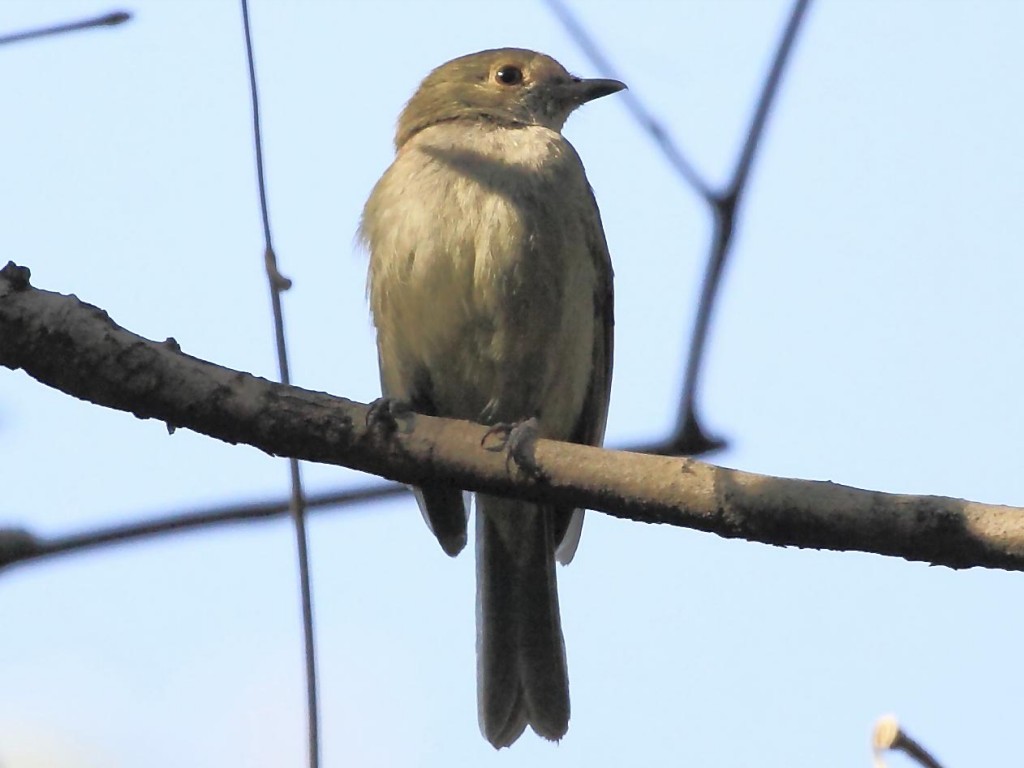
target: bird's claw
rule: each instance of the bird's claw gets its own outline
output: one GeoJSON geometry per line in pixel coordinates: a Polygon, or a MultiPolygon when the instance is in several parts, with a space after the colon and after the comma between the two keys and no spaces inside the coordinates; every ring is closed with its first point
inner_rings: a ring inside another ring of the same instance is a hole
{"type": "Polygon", "coordinates": [[[399,420],[408,417],[412,412],[411,406],[407,402],[388,397],[380,397],[370,403],[366,416],[366,425],[368,429],[381,431],[388,434],[398,431],[399,427],[399,420]]]}
{"type": "Polygon", "coordinates": [[[506,469],[511,461],[523,472],[534,479],[542,479],[544,475],[543,471],[537,463],[535,456],[536,442],[539,436],[537,419],[533,417],[519,422],[496,424],[490,427],[481,440],[481,445],[487,450],[494,452],[506,451],[506,469]],[[499,436],[492,445],[483,445],[489,438],[499,436]]]}

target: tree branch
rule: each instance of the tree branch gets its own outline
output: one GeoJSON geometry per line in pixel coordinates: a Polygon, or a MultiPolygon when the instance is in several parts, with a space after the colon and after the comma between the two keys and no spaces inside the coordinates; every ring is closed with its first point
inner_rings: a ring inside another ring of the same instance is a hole
{"type": "MultiPolygon", "coordinates": [[[[653,115],[633,90],[624,91],[620,97],[638,124],[659,148],[670,166],[699,194],[710,207],[713,219],[712,233],[699,302],[690,338],[676,424],[673,433],[666,438],[643,448],[643,452],[677,456],[705,454],[726,447],[726,441],[704,431],[696,410],[697,392],[712,318],[737,224],[740,207],[754,158],[798,33],[810,4],[810,0],[795,0],[786,24],[779,38],[771,65],[762,85],[748,129],[731,178],[722,191],[714,191],[688,161],[665,126],[653,115]]],[[[547,0],[547,4],[577,44],[604,77],[623,79],[612,66],[610,59],[563,0],[547,0]]]]}
{"type": "MultiPolygon", "coordinates": [[[[10,565],[117,544],[127,543],[168,534],[280,518],[291,512],[291,499],[275,501],[240,502],[208,508],[181,510],[159,516],[55,536],[41,537],[21,528],[0,528],[0,569],[10,565]]],[[[363,487],[309,494],[305,495],[306,509],[313,511],[368,502],[410,493],[406,485],[382,482],[363,487]]]]}
{"type": "Polygon", "coordinates": [[[106,26],[116,26],[131,20],[131,14],[124,11],[114,11],[98,17],[13,33],[4,34],[0,35],[0,46],[54,35],[106,26]]]}
{"type": "Polygon", "coordinates": [[[885,768],[885,763],[881,755],[887,751],[902,751],[915,762],[924,768],[942,768],[941,764],[920,744],[903,731],[894,715],[885,715],[877,721],[872,737],[872,743],[874,754],[874,768],[885,768]]]}
{"type": "Polygon", "coordinates": [[[831,483],[770,477],[716,467],[692,459],[638,454],[544,440],[536,442],[536,459],[545,476],[540,481],[523,475],[500,453],[480,448],[488,428],[473,423],[408,414],[390,430],[368,421],[368,406],[345,399],[284,385],[209,363],[182,353],[173,339],[154,343],[117,326],[105,312],[75,298],[32,288],[27,269],[10,264],[0,271],[0,366],[24,370],[38,381],[79,398],[229,442],[249,444],[269,454],[349,467],[408,484],[443,481],[470,490],[583,507],[642,522],[669,524],[772,545],[875,553],[959,568],[976,566],[1024,570],[1024,510],[939,497],[899,495],[859,490],[831,483]]]}

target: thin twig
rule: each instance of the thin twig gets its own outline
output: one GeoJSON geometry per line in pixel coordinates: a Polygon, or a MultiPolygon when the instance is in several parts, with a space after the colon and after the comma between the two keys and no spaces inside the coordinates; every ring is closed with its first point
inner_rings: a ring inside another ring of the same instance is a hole
{"type": "MultiPolygon", "coordinates": [[[[111,545],[130,543],[172,533],[179,533],[233,524],[273,520],[291,512],[291,503],[289,499],[232,504],[196,510],[180,511],[148,519],[53,537],[39,537],[20,529],[0,529],[0,569],[19,563],[26,563],[58,555],[82,552],[111,545]]],[[[335,490],[309,495],[306,499],[306,510],[322,510],[334,507],[342,507],[408,493],[406,486],[392,483],[378,483],[363,488],[335,490]]]]}
{"type": "Polygon", "coordinates": [[[810,0],[796,0],[788,21],[780,39],[773,61],[761,90],[757,105],[732,176],[723,193],[715,195],[711,202],[714,218],[711,246],[691,338],[676,429],[671,440],[656,453],[698,454],[725,446],[724,440],[706,434],[700,425],[695,408],[699,379],[714,306],[719,292],[723,273],[730,251],[740,203],[746,188],[751,167],[771,108],[778,91],[782,75],[810,0]]]}
{"type": "MultiPolygon", "coordinates": [[[[311,585],[305,513],[306,502],[304,496],[299,462],[293,458],[289,460],[290,482],[290,509],[294,524],[299,572],[305,657],[305,671],[307,695],[308,757],[310,768],[319,768],[319,720],[314,627],[313,623],[311,585]]],[[[252,118],[260,204],[265,243],[264,260],[271,296],[280,380],[284,384],[290,384],[290,379],[281,295],[292,284],[279,272],[271,237],[264,170],[257,87],[248,4],[247,0],[241,0],[252,107],[252,118]]]]}
{"type": "Polygon", "coordinates": [[[881,756],[884,751],[901,751],[924,768],[942,768],[941,764],[924,747],[905,732],[893,715],[885,715],[877,721],[872,737],[872,744],[875,755],[875,768],[886,768],[881,756]]]}
{"type": "MultiPolygon", "coordinates": [[[[633,91],[624,92],[626,103],[637,122],[661,150],[669,163],[678,173],[711,207],[714,223],[699,303],[689,343],[677,422],[673,433],[667,440],[642,448],[646,452],[668,455],[698,455],[725,447],[725,441],[704,432],[696,413],[698,386],[714,306],[718,296],[723,272],[730,251],[739,206],[760,140],[795,39],[811,0],[796,0],[767,75],[731,179],[722,192],[714,192],[687,161],[665,127],[656,120],[633,91]]],[[[569,34],[604,76],[619,78],[607,56],[562,0],[545,0],[569,34]]]]}
{"type": "MultiPolygon", "coordinates": [[[[55,556],[74,554],[108,546],[134,543],[142,540],[230,524],[272,520],[291,512],[291,498],[287,497],[266,501],[221,505],[195,510],[178,511],[152,518],[51,537],[40,537],[26,530],[14,528],[0,528],[0,571],[11,565],[41,561],[55,556]]],[[[305,496],[305,506],[308,511],[321,511],[352,506],[408,494],[408,486],[386,481],[356,489],[339,488],[305,496]]],[[[649,446],[636,445],[610,448],[635,453],[650,453],[649,446]]]]}
{"type": "Polygon", "coordinates": [[[131,13],[124,11],[114,11],[101,16],[75,22],[71,22],[4,35],[0,35],[0,45],[3,45],[71,32],[107,26],[114,26],[122,24],[131,19],[131,13]]]}
{"type": "MultiPolygon", "coordinates": [[[[208,527],[275,519],[291,512],[291,498],[282,498],[274,500],[208,507],[204,509],[179,511],[153,518],[52,537],[40,537],[22,529],[0,528],[0,570],[11,565],[39,561],[59,555],[72,554],[106,546],[131,543],[168,534],[182,533],[208,527]]],[[[408,494],[409,490],[407,486],[389,482],[382,482],[356,489],[341,488],[308,495],[305,500],[306,509],[322,511],[333,508],[341,508],[408,494]]],[[[639,453],[644,451],[642,445],[613,449],[639,453]]]]}
{"type": "MultiPolygon", "coordinates": [[[[621,93],[619,97],[627,107],[636,121],[658,146],[677,173],[703,197],[710,201],[713,194],[709,186],[687,159],[665,127],[646,106],[633,89],[621,93]]],[[[603,76],[621,80],[620,76],[598,44],[575,15],[562,0],[544,0],[571,37],[603,76]]]]}

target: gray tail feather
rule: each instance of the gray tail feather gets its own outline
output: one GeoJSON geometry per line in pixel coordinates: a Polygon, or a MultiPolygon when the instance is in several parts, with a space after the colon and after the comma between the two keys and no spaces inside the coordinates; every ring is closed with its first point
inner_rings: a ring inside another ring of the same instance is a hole
{"type": "Polygon", "coordinates": [[[484,735],[496,748],[512,744],[529,724],[540,736],[556,741],[566,734],[570,712],[566,658],[559,614],[554,555],[554,520],[551,512],[520,501],[478,495],[477,504],[477,615],[478,701],[480,725],[484,735]]]}

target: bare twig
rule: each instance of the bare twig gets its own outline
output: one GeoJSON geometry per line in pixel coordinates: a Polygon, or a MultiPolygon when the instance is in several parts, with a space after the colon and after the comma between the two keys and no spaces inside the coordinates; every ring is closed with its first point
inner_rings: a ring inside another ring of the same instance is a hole
{"type": "MultiPolygon", "coordinates": [[[[645,452],[667,455],[700,455],[726,446],[725,440],[706,434],[695,412],[698,386],[714,306],[731,246],[740,203],[767,118],[776,95],[798,31],[811,0],[796,0],[778,44],[772,64],[766,77],[732,176],[724,191],[716,192],[699,175],[685,157],[663,124],[656,120],[633,90],[624,92],[625,103],[640,126],[658,146],[671,166],[710,206],[714,220],[712,235],[700,298],[690,340],[677,420],[674,432],[668,439],[643,448],[645,452]]],[[[621,79],[600,47],[562,0],[545,0],[569,34],[604,76],[621,79]]]]}
{"type": "Polygon", "coordinates": [[[536,446],[536,460],[543,473],[541,480],[511,472],[503,455],[480,448],[488,428],[470,423],[411,414],[390,429],[370,428],[367,407],[347,400],[268,381],[184,355],[176,344],[151,342],[116,326],[106,313],[70,297],[30,287],[27,269],[10,265],[0,270],[0,366],[23,370],[41,382],[88,401],[193,430],[227,442],[250,444],[270,454],[350,467],[414,486],[427,480],[492,494],[599,511],[642,522],[671,524],[774,545],[877,553],[957,568],[980,566],[1024,571],[1024,510],[937,497],[894,495],[853,489],[829,483],[773,478],[711,466],[692,459],[625,453],[540,439],[536,446]]]}
{"type": "MultiPolygon", "coordinates": [[[[663,123],[656,118],[632,88],[621,93],[617,98],[623,102],[636,121],[655,143],[678,174],[703,197],[710,201],[713,196],[712,190],[688,160],[663,123]]],[[[591,61],[602,76],[621,80],[621,77],[595,39],[591,36],[578,18],[562,0],[544,0],[582,51],[591,61]]]]}
{"type": "MultiPolygon", "coordinates": [[[[180,511],[139,521],[55,537],[42,538],[20,529],[0,529],[0,567],[47,558],[58,555],[81,552],[110,545],[129,543],[172,533],[178,533],[212,527],[275,519],[291,512],[291,499],[278,501],[242,503],[189,511],[180,511]]],[[[381,483],[370,486],[311,494],[306,497],[306,508],[312,510],[346,506],[408,493],[405,486],[392,483],[381,483]]]]}
{"type": "MultiPolygon", "coordinates": [[[[304,642],[306,686],[307,692],[308,757],[310,768],[319,768],[319,728],[315,644],[307,532],[305,522],[305,502],[299,462],[293,456],[289,460],[290,484],[290,510],[294,525],[298,561],[304,642]]],[[[241,0],[241,4],[252,106],[252,119],[260,205],[265,245],[264,260],[271,298],[280,381],[289,385],[290,379],[281,295],[291,284],[279,271],[271,236],[264,170],[259,105],[248,4],[247,0],[241,0]]]]}
{"type": "Polygon", "coordinates": [[[886,751],[900,751],[904,753],[924,768],[942,768],[941,764],[921,745],[902,730],[895,716],[888,715],[880,718],[876,725],[873,733],[872,742],[875,768],[885,768],[885,763],[881,755],[886,751]]]}
{"type": "Polygon", "coordinates": [[[26,41],[70,32],[90,29],[107,26],[117,26],[130,20],[131,14],[124,11],[118,11],[105,14],[101,16],[75,22],[71,22],[14,33],[4,35],[0,35],[0,45],[26,41]]]}
{"type": "Polygon", "coordinates": [[[719,292],[723,273],[730,251],[738,213],[754,158],[769,114],[779,89],[781,78],[810,0],[796,0],[780,39],[770,68],[764,83],[741,151],[731,178],[724,192],[715,194],[711,200],[714,222],[711,245],[689,347],[680,408],[674,433],[663,446],[651,448],[654,453],[696,455],[723,447],[726,443],[721,439],[707,434],[700,425],[695,408],[700,374],[714,306],[719,292]]]}

